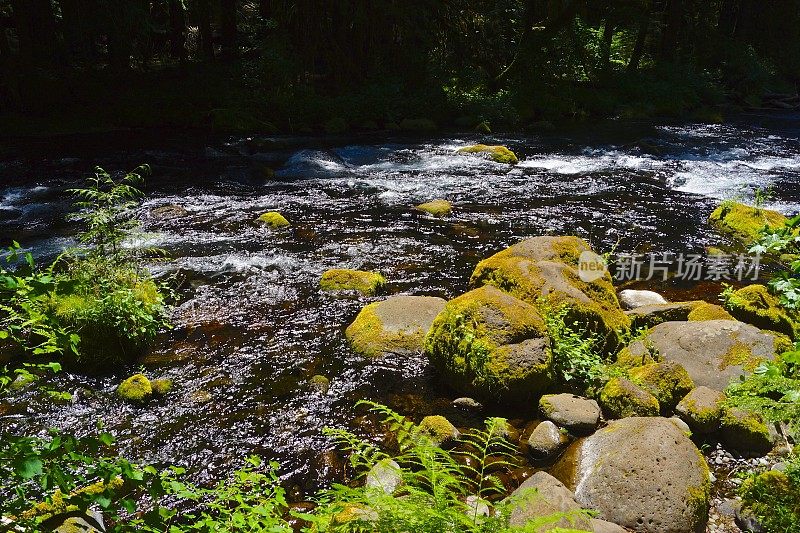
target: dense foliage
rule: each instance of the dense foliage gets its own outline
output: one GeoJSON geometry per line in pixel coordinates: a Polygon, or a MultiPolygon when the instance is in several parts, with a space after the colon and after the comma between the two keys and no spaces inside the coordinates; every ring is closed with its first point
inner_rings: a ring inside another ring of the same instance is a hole
{"type": "MultiPolygon", "coordinates": [[[[800,3],[796,1],[716,0],[707,2],[661,1],[516,0],[502,3],[480,0],[458,0],[445,2],[344,0],[333,2],[273,0],[120,0],[115,2],[62,0],[0,0],[0,107],[43,118],[63,128],[87,127],[80,117],[99,125],[185,126],[251,130],[369,129],[411,118],[430,117],[442,123],[459,118],[461,126],[472,127],[488,120],[493,127],[517,127],[548,120],[596,115],[649,116],[694,112],[707,119],[719,116],[712,108],[724,100],[739,106],[758,107],[774,93],[794,93],[800,70],[800,3]]],[[[37,123],[21,120],[12,123],[23,129],[37,128],[37,123]]]]}

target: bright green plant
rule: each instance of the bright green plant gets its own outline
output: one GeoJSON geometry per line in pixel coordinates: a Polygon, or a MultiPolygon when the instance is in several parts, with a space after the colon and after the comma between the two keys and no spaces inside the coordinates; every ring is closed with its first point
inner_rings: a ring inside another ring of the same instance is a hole
{"type": "Polygon", "coordinates": [[[750,248],[750,252],[763,255],[770,254],[785,254],[789,257],[795,257],[790,261],[789,270],[778,273],[769,283],[771,290],[779,296],[782,305],[789,309],[800,309],[800,214],[788,220],[783,227],[772,229],[766,228],[762,231],[760,239],[750,248]]]}
{"type": "Polygon", "coordinates": [[[785,466],[783,471],[771,470],[746,476],[739,490],[744,510],[754,514],[766,533],[800,533],[800,456],[795,454],[788,460],[784,462],[785,466]]]}
{"type": "Polygon", "coordinates": [[[604,365],[600,353],[600,339],[599,335],[582,330],[576,321],[570,326],[566,321],[569,311],[569,306],[555,307],[543,300],[538,303],[539,310],[544,319],[551,342],[551,347],[553,355],[553,368],[557,378],[568,384],[573,384],[583,389],[602,375],[604,365]]]}

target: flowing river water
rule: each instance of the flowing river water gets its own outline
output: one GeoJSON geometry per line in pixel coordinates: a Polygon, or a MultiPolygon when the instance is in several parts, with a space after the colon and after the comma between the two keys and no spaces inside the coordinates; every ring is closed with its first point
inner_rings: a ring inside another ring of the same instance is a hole
{"type": "MultiPolygon", "coordinates": [[[[439,381],[423,356],[366,360],[349,350],[342,331],[372,298],[326,294],[317,289],[321,273],[333,267],[379,270],[389,281],[386,293],[452,297],[464,292],[476,262],[525,237],[548,234],[574,234],[586,238],[598,252],[697,253],[725,242],[705,221],[719,200],[749,193],[753,187],[774,187],[769,206],[788,213],[800,210],[800,123],[797,116],[748,116],[725,124],[662,125],[613,122],[519,136],[479,138],[475,136],[310,138],[193,138],[177,134],[107,135],[18,142],[0,148],[0,245],[16,240],[46,260],[71,243],[76,229],[63,220],[71,202],[64,189],[78,185],[96,164],[115,172],[149,162],[154,171],[146,186],[147,199],[137,213],[148,233],[141,243],[166,249],[168,259],[151,265],[156,276],[172,279],[178,288],[173,324],[140,363],[99,377],[63,372],[52,379],[54,387],[74,393],[72,402],[58,404],[34,388],[17,393],[0,404],[0,424],[33,434],[54,426],[80,435],[92,432],[99,422],[118,438],[120,452],[137,461],[182,464],[199,482],[222,479],[250,453],[279,461],[283,477],[306,494],[336,476],[323,427],[358,427],[357,400],[365,398],[382,402],[405,414],[445,414],[458,425],[477,424],[478,418],[450,406],[458,394],[439,381]],[[123,404],[115,397],[115,385],[142,366],[151,378],[172,378],[175,388],[165,397],[139,408],[123,404]],[[454,153],[459,146],[476,142],[508,145],[521,160],[513,167],[454,153]],[[456,206],[452,217],[436,220],[413,210],[415,204],[437,198],[449,199],[456,206]],[[288,230],[268,231],[253,222],[267,210],[280,210],[293,224],[288,230]],[[328,394],[317,393],[305,383],[316,373],[332,379],[328,394]],[[176,219],[154,216],[153,209],[173,204],[187,211],[176,219]]],[[[649,284],[673,298],[704,297],[713,301],[719,285],[649,284]]],[[[490,413],[523,420],[535,419],[535,405],[526,410],[490,413]]]]}

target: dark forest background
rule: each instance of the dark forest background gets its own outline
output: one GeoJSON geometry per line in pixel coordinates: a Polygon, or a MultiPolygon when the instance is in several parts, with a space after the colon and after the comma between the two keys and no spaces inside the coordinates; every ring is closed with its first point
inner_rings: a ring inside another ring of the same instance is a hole
{"type": "Polygon", "coordinates": [[[3,133],[119,127],[211,127],[220,131],[315,132],[432,127],[420,117],[445,127],[509,129],[539,127],[560,119],[579,120],[596,116],[645,117],[687,117],[718,121],[724,111],[768,107],[797,107],[797,84],[800,77],[800,0],[511,0],[329,0],[0,0],[0,114],[3,133]]]}

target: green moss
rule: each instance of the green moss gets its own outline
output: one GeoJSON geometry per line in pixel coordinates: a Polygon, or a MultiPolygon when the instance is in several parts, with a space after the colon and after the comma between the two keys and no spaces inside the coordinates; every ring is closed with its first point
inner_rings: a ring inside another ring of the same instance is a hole
{"type": "Polygon", "coordinates": [[[364,307],[345,331],[346,338],[355,352],[367,357],[377,357],[389,352],[418,352],[421,340],[426,331],[401,331],[385,328],[383,323],[378,313],[378,308],[381,302],[375,302],[364,307]]]}
{"type": "MultiPolygon", "coordinates": [[[[61,515],[78,510],[78,505],[68,506],[63,493],[60,489],[56,489],[53,493],[50,502],[40,502],[21,514],[21,518],[28,520],[36,518],[43,519],[57,515],[61,515]]],[[[121,477],[114,477],[107,482],[99,481],[73,491],[69,497],[80,495],[95,496],[110,491],[117,491],[122,489],[124,483],[121,477]]]]}
{"type": "MultiPolygon", "coordinates": [[[[714,391],[717,395],[712,402],[707,402],[702,405],[698,404],[694,396],[699,389],[695,389],[680,401],[676,409],[676,411],[693,429],[703,433],[709,433],[714,431],[718,428],[721,417],[723,413],[725,398],[724,394],[714,391]]],[[[705,394],[712,395],[712,390],[706,390],[705,394]]]]}
{"type": "Polygon", "coordinates": [[[269,227],[274,228],[279,228],[288,227],[290,224],[288,220],[281,214],[277,212],[267,212],[258,217],[257,221],[269,227]]]}
{"type": "Polygon", "coordinates": [[[742,508],[757,517],[764,530],[769,532],[796,533],[800,530],[800,487],[798,481],[798,475],[794,467],[790,474],[776,470],[771,470],[746,478],[739,490],[742,500],[742,508]]]}
{"type": "Polygon", "coordinates": [[[686,505],[697,519],[697,523],[704,524],[707,522],[709,506],[711,495],[711,473],[705,458],[699,449],[695,449],[697,456],[699,465],[702,471],[702,478],[703,480],[699,486],[689,488],[687,496],[686,505]]]}
{"type": "Polygon", "coordinates": [[[680,364],[672,362],[660,362],[646,365],[632,369],[629,374],[631,381],[642,387],[657,399],[660,406],[665,412],[674,408],[680,400],[694,388],[694,383],[686,370],[680,364]]]}
{"type": "Polygon", "coordinates": [[[425,340],[425,350],[433,363],[455,388],[463,392],[503,402],[532,399],[542,393],[549,384],[552,359],[545,324],[535,307],[490,286],[485,286],[469,292],[449,302],[435,320],[425,340]]]}
{"type": "Polygon", "coordinates": [[[417,205],[416,209],[427,213],[435,217],[442,217],[449,216],[452,212],[452,204],[448,201],[440,199],[417,205]]]}
{"type": "Polygon", "coordinates": [[[311,387],[322,394],[327,394],[330,388],[330,381],[327,377],[320,375],[313,375],[309,380],[311,387]]]}
{"type": "Polygon", "coordinates": [[[513,165],[518,163],[518,158],[514,153],[506,147],[497,145],[493,146],[481,144],[463,147],[457,150],[458,153],[465,153],[472,154],[476,153],[487,154],[489,158],[498,163],[509,164],[513,165]]]}
{"type": "Polygon", "coordinates": [[[433,131],[437,129],[437,125],[433,120],[421,118],[419,119],[414,119],[406,118],[401,121],[399,125],[400,129],[405,131],[424,132],[433,131]]]}
{"type": "Polygon", "coordinates": [[[725,410],[720,422],[721,434],[727,446],[739,450],[766,453],[770,451],[773,443],[769,430],[761,416],[757,413],[737,408],[730,408],[725,410]]]}
{"type": "Polygon", "coordinates": [[[736,240],[745,245],[750,245],[759,238],[761,230],[765,227],[775,228],[782,227],[788,219],[779,212],[754,207],[734,202],[724,202],[713,211],[709,218],[709,223],[722,233],[736,240]]]}
{"type": "Polygon", "coordinates": [[[726,306],[734,317],[743,322],[752,324],[762,329],[779,332],[789,336],[793,339],[800,339],[800,313],[786,309],[780,303],[779,299],[775,295],[771,294],[765,285],[755,284],[734,291],[727,299],[726,306]]]}
{"type": "Polygon", "coordinates": [[[156,379],[151,382],[152,392],[154,394],[160,396],[166,395],[172,388],[173,384],[173,381],[169,379],[156,379]]]}
{"type": "Polygon", "coordinates": [[[445,417],[437,415],[424,417],[418,426],[419,433],[431,439],[432,442],[438,446],[452,441],[458,438],[460,434],[454,425],[445,417]]]}
{"type": "Polygon", "coordinates": [[[657,362],[657,358],[648,347],[646,342],[640,340],[633,342],[628,346],[619,351],[616,357],[616,366],[623,369],[629,369],[657,362]]]}
{"type": "Polygon", "coordinates": [[[142,374],[135,374],[122,382],[117,389],[117,395],[124,400],[134,403],[139,403],[148,399],[153,393],[152,385],[148,378],[142,374]]]}
{"type": "Polygon", "coordinates": [[[323,273],[320,282],[320,288],[324,291],[353,290],[360,292],[366,295],[374,295],[382,289],[386,285],[386,280],[380,273],[345,269],[332,269],[323,273]]]}
{"type": "Polygon", "coordinates": [[[565,305],[570,309],[565,321],[570,324],[577,322],[591,332],[597,333],[604,338],[606,351],[616,351],[621,343],[623,335],[630,327],[630,319],[621,309],[609,274],[591,282],[581,280],[577,271],[578,259],[582,253],[589,250],[588,244],[578,237],[565,236],[561,237],[539,237],[525,240],[482,261],[476,267],[470,280],[471,286],[493,285],[529,303],[537,304],[543,296],[554,309],[565,305]]]}
{"type": "Polygon", "coordinates": [[[718,305],[703,302],[694,308],[689,314],[687,319],[690,321],[725,320],[737,320],[732,316],[722,307],[718,305]]]}
{"type": "Polygon", "coordinates": [[[658,400],[651,394],[625,378],[615,376],[601,390],[599,401],[606,414],[613,418],[622,418],[634,416],[658,416],[660,412],[660,406],[658,400]]]}
{"type": "Polygon", "coordinates": [[[754,356],[751,347],[742,342],[736,342],[731,347],[726,354],[724,354],[720,360],[720,370],[724,370],[730,366],[740,366],[745,370],[751,372],[763,361],[763,358],[754,356]]]}

